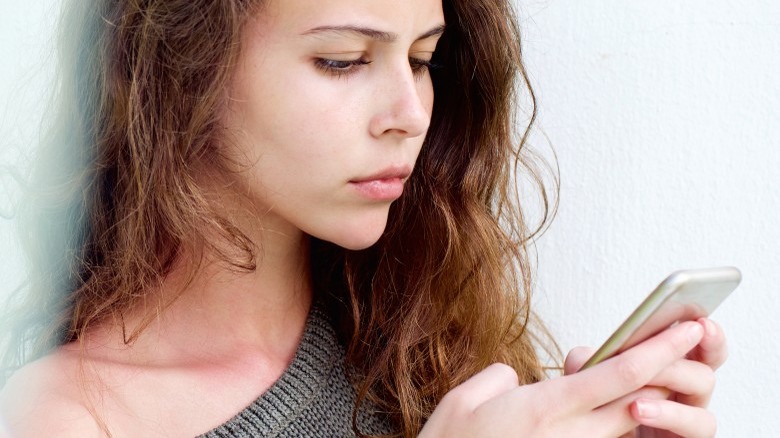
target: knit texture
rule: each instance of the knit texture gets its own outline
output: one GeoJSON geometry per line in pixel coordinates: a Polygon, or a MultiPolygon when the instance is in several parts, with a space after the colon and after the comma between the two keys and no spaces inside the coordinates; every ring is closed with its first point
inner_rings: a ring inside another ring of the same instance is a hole
{"type": "MultiPolygon", "coordinates": [[[[302,339],[292,362],[278,381],[264,394],[226,423],[200,436],[206,438],[289,437],[354,437],[352,426],[352,416],[356,401],[356,391],[347,379],[344,348],[339,343],[334,330],[327,316],[319,307],[315,306],[309,314],[302,339]]],[[[362,402],[358,417],[358,430],[364,434],[388,434],[394,431],[387,417],[375,411],[370,403],[362,402]]]]}

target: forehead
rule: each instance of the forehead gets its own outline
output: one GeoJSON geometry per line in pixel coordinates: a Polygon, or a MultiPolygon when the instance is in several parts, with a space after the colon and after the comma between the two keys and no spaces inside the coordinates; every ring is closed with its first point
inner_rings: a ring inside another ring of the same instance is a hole
{"type": "Polygon", "coordinates": [[[276,32],[302,34],[311,29],[323,26],[342,25],[352,25],[363,26],[397,34],[401,36],[415,35],[430,28],[444,23],[444,19],[441,0],[269,0],[264,3],[257,16],[258,25],[267,32],[276,32]]]}

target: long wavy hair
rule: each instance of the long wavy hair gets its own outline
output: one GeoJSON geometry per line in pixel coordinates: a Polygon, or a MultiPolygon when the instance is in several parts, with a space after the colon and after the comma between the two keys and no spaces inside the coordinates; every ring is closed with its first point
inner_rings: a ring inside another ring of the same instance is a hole
{"type": "MultiPolygon", "coordinates": [[[[236,168],[222,151],[225,134],[218,117],[234,67],[241,52],[240,39],[246,19],[262,7],[262,0],[74,0],[67,3],[70,35],[63,38],[63,52],[70,63],[59,90],[63,105],[70,109],[53,126],[31,187],[36,197],[25,208],[30,264],[37,269],[9,306],[2,346],[6,373],[66,342],[78,341],[96,322],[122,323],[124,313],[149,299],[183,254],[214,254],[233,269],[248,272],[255,269],[254,243],[209,199],[198,174],[206,164],[217,173],[236,168]]],[[[509,0],[442,0],[447,28],[434,54],[432,78],[436,97],[430,127],[414,172],[402,196],[391,208],[387,229],[378,243],[363,251],[349,251],[312,237],[311,263],[315,296],[325,303],[345,348],[360,404],[369,400],[394,420],[400,436],[415,437],[442,397],[451,389],[495,361],[514,366],[522,383],[533,383],[545,377],[538,350],[549,345],[531,311],[532,267],[529,243],[546,227],[555,210],[554,198],[549,199],[539,161],[524,147],[535,116],[535,103],[522,62],[517,21],[509,0]],[[536,192],[544,207],[539,222],[531,225],[518,204],[520,193],[536,192]],[[514,108],[521,93],[528,99],[521,125],[514,108]],[[516,181],[527,181],[531,187],[518,187],[516,181]]],[[[130,344],[143,327],[125,338],[130,344]]]]}

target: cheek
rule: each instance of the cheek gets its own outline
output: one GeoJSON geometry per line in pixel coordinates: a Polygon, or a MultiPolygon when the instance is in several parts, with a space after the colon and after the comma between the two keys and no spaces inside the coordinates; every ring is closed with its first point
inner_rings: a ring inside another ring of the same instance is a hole
{"type": "Polygon", "coordinates": [[[283,164],[307,167],[313,163],[320,162],[334,152],[335,146],[325,140],[339,137],[339,128],[347,125],[338,110],[333,110],[324,104],[323,96],[318,96],[316,90],[308,94],[299,87],[285,87],[267,90],[256,88],[250,93],[244,93],[244,99],[236,108],[232,117],[239,139],[240,147],[250,161],[262,166],[264,162],[275,162],[274,166],[283,164]],[[289,93],[282,90],[291,89],[289,93]]]}
{"type": "Polygon", "coordinates": [[[347,151],[346,143],[354,144],[360,133],[361,114],[365,111],[364,99],[354,90],[334,82],[332,78],[324,78],[303,68],[300,73],[287,75],[284,81],[267,93],[257,117],[268,122],[261,123],[265,132],[259,134],[272,140],[271,144],[286,145],[290,154],[295,154],[297,159],[324,159],[347,151]]]}

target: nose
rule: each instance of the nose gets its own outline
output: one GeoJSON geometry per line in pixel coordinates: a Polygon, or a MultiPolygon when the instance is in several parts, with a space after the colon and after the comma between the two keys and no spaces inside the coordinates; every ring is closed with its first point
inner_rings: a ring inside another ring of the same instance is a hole
{"type": "Polygon", "coordinates": [[[376,138],[389,135],[407,138],[417,137],[425,134],[430,124],[430,113],[433,97],[432,85],[429,77],[416,79],[407,64],[405,70],[393,70],[388,72],[383,79],[383,85],[377,88],[374,98],[376,111],[371,120],[369,126],[370,134],[376,138]]]}

